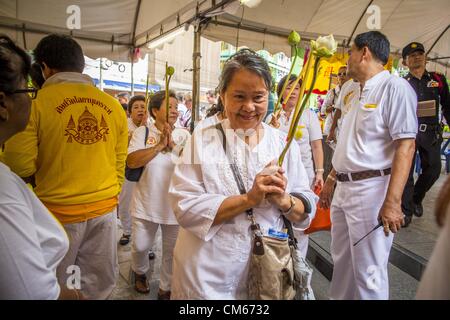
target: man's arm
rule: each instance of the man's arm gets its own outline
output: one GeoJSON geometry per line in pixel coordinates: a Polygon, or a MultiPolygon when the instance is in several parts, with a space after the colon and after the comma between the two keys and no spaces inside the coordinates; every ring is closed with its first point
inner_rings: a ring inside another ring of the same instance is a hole
{"type": "Polygon", "coordinates": [[[401,206],[401,201],[404,187],[408,178],[415,150],[415,139],[409,138],[401,139],[395,140],[395,146],[396,148],[393,163],[392,162],[391,176],[386,196],[382,207],[379,214],[384,226],[388,225],[390,230],[395,233],[401,228],[403,217],[401,206]]]}
{"type": "Polygon", "coordinates": [[[333,119],[332,126],[331,124],[330,132],[327,138],[327,142],[336,140],[336,136],[335,131],[336,133],[337,122],[341,117],[342,113],[340,109],[336,109],[333,119]]]}

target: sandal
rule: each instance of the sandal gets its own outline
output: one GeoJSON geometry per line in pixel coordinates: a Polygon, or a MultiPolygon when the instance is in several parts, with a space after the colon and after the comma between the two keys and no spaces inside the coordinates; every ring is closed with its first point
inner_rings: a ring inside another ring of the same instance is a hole
{"type": "Polygon", "coordinates": [[[158,290],[157,300],[170,300],[171,291],[165,291],[161,289],[158,290]]]}
{"type": "Polygon", "coordinates": [[[131,235],[127,235],[123,234],[119,241],[119,244],[123,246],[123,245],[127,245],[130,241],[130,239],[131,235]]]}
{"type": "Polygon", "coordinates": [[[134,280],[134,287],[137,292],[145,294],[150,292],[149,284],[147,278],[145,274],[140,275],[132,271],[133,272],[134,280]]]}

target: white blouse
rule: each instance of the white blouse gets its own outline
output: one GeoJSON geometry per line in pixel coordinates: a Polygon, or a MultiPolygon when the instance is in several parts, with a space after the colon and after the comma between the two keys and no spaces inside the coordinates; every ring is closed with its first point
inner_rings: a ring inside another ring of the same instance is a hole
{"type": "MultiPolygon", "coordinates": [[[[249,221],[245,212],[224,223],[212,226],[213,221],[222,202],[228,197],[240,194],[222,146],[222,139],[213,125],[195,132],[183,151],[180,163],[176,166],[169,190],[169,199],[173,206],[174,212],[181,227],[174,252],[172,287],[172,299],[247,299],[246,281],[248,272],[247,268],[252,244],[252,234],[249,221]]],[[[252,149],[229,128],[229,120],[225,119],[221,122],[227,133],[227,142],[231,147],[234,160],[238,167],[247,190],[251,189],[255,176],[271,161],[278,158],[285,144],[286,135],[280,131],[264,124],[263,136],[259,144],[252,149]]],[[[303,229],[308,227],[315,212],[316,197],[310,189],[304,166],[300,160],[300,153],[298,145],[293,143],[288,152],[283,165],[288,179],[287,192],[299,192],[308,199],[313,213],[306,219],[292,227],[303,229]]],[[[271,228],[282,230],[284,226],[280,211],[273,205],[265,201],[253,210],[256,220],[264,232],[271,228]]]]}
{"type": "MultiPolygon", "coordinates": [[[[156,223],[174,225],[178,224],[168,200],[168,192],[170,181],[175,165],[175,155],[169,152],[165,153],[160,152],[156,157],[146,164],[140,179],[136,184],[134,188],[130,205],[130,211],[132,216],[156,223]]],[[[128,154],[143,149],[153,147],[159,143],[161,132],[157,129],[155,125],[150,125],[148,137],[144,146],[145,134],[145,126],[138,127],[134,132],[128,150],[128,154]]]]}
{"type": "Polygon", "coordinates": [[[0,300],[9,299],[29,300],[52,299],[59,299],[60,289],[56,276],[56,269],[66,254],[69,248],[69,240],[62,226],[18,176],[10,171],[9,167],[0,162],[0,282],[0,300]]]}

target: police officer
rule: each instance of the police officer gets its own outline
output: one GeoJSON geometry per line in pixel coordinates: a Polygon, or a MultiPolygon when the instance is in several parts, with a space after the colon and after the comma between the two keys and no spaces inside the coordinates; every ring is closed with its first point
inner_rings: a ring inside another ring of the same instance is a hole
{"type": "Polygon", "coordinates": [[[406,78],[417,94],[418,100],[417,113],[419,128],[416,140],[416,153],[418,150],[420,156],[422,171],[415,184],[413,176],[414,170],[414,157],[413,162],[408,180],[404,190],[402,201],[402,208],[405,215],[405,227],[411,222],[413,213],[418,217],[422,217],[423,211],[422,201],[426,193],[432,186],[439,177],[441,169],[440,149],[442,141],[442,129],[439,122],[439,105],[441,105],[443,117],[450,123],[450,98],[448,85],[444,76],[434,72],[428,72],[426,69],[426,59],[424,47],[421,43],[416,42],[412,42],[402,49],[403,64],[408,67],[410,71],[406,78]]]}

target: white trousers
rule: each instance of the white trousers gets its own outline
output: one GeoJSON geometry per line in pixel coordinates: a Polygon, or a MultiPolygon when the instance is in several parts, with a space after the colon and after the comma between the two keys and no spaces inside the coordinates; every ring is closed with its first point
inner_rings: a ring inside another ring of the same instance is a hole
{"type": "Polygon", "coordinates": [[[125,178],[123,183],[121,192],[119,196],[119,202],[118,209],[119,219],[120,219],[124,235],[131,235],[132,227],[131,215],[129,209],[132,195],[134,187],[136,182],[129,181],[125,178]]]}
{"type": "Polygon", "coordinates": [[[161,226],[162,236],[162,253],[160,273],[160,289],[166,291],[170,291],[171,286],[172,270],[173,252],[178,234],[179,226],[177,225],[168,225],[155,223],[150,221],[134,217],[132,217],[132,231],[133,235],[132,242],[132,262],[131,266],[132,270],[138,274],[145,274],[148,272],[150,265],[149,266],[148,252],[153,246],[158,227],[161,226]]]}
{"type": "Polygon", "coordinates": [[[384,176],[353,182],[338,182],[331,207],[332,236],[331,251],[334,267],[330,290],[330,299],[362,300],[389,299],[389,287],[387,267],[389,255],[393,240],[393,233],[386,237],[382,227],[379,228],[355,246],[352,245],[366,234],[378,224],[378,215],[386,194],[390,176],[384,176]]]}
{"type": "Polygon", "coordinates": [[[84,297],[88,299],[102,300],[108,298],[115,286],[118,275],[118,266],[116,224],[116,209],[104,215],[83,222],[63,225],[68,236],[70,245],[69,250],[57,269],[57,276],[60,286],[67,286],[67,279],[72,285],[77,282],[77,270],[79,270],[80,280],[80,290],[84,297]],[[74,269],[71,266],[79,267],[74,269]]]}

